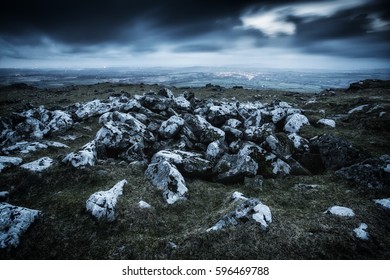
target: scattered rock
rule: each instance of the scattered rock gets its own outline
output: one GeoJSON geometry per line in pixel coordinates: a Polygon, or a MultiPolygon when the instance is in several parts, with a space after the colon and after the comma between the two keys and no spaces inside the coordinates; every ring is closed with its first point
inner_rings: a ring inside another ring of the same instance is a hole
{"type": "Polygon", "coordinates": [[[171,117],[166,121],[164,121],[161,125],[160,130],[159,128],[159,133],[162,137],[167,138],[172,138],[176,136],[180,131],[184,124],[184,120],[183,119],[175,115],[171,117]]]}
{"type": "Polygon", "coordinates": [[[367,230],[368,226],[368,225],[364,223],[360,223],[360,225],[356,228],[353,231],[354,234],[356,238],[366,241],[369,240],[369,235],[366,230],[367,230]]]}
{"type": "Polygon", "coordinates": [[[375,199],[374,202],[383,208],[387,210],[390,210],[390,198],[386,198],[384,199],[375,199]]]}
{"type": "Polygon", "coordinates": [[[356,112],[360,112],[364,110],[365,108],[369,106],[369,104],[363,104],[365,105],[361,105],[352,109],[349,111],[348,110],[348,114],[352,114],[356,112]]]}
{"type": "Polygon", "coordinates": [[[330,214],[331,214],[344,217],[354,217],[355,215],[354,211],[351,209],[346,207],[338,206],[333,206],[329,208],[323,213],[330,214]]]}
{"type": "Polygon", "coordinates": [[[337,127],[336,126],[336,122],[334,120],[330,119],[321,119],[316,123],[332,127],[333,128],[337,127]]]}
{"type": "Polygon", "coordinates": [[[12,166],[16,166],[21,164],[23,160],[21,160],[23,159],[18,157],[0,156],[0,173],[5,169],[12,166]]]}
{"type": "Polygon", "coordinates": [[[298,113],[296,113],[287,117],[287,119],[286,123],[284,127],[284,130],[289,133],[297,133],[303,125],[308,125],[310,124],[309,121],[306,116],[303,115],[298,113]]]}
{"type": "Polygon", "coordinates": [[[371,158],[359,163],[341,169],[335,172],[336,174],[342,177],[357,183],[362,187],[370,189],[390,189],[390,173],[388,170],[390,162],[390,155],[383,155],[378,158],[371,158]]]}
{"type": "Polygon", "coordinates": [[[0,248],[4,249],[5,248],[17,247],[19,244],[21,235],[29,228],[32,224],[43,216],[41,211],[26,208],[12,205],[4,202],[3,201],[0,205],[0,248]]]}
{"type": "Polygon", "coordinates": [[[86,208],[88,212],[99,220],[105,219],[110,222],[115,221],[115,214],[117,201],[119,196],[123,194],[123,185],[127,184],[127,180],[122,180],[113,186],[110,190],[106,191],[100,191],[95,193],[90,196],[86,202],[86,208]]]}
{"type": "Polygon", "coordinates": [[[93,116],[98,116],[110,111],[112,109],[112,105],[110,103],[106,102],[102,102],[101,100],[97,99],[89,102],[83,103],[85,104],[76,103],[75,105],[76,109],[75,114],[79,119],[83,120],[93,116]]]}
{"type": "Polygon", "coordinates": [[[89,142],[82,147],[78,152],[73,152],[67,155],[62,161],[64,163],[69,163],[74,167],[79,168],[77,167],[94,166],[97,159],[97,155],[96,148],[95,140],[94,140],[90,142],[89,142]]]}
{"type": "Polygon", "coordinates": [[[235,209],[222,217],[215,225],[206,231],[217,231],[229,226],[233,225],[235,226],[242,223],[252,220],[260,224],[260,230],[266,230],[272,221],[272,216],[269,207],[261,203],[258,199],[252,198],[247,198],[240,193],[236,193],[236,197],[238,197],[238,200],[243,200],[245,201],[238,205],[235,209]]]}
{"type": "Polygon", "coordinates": [[[43,157],[39,159],[28,163],[22,164],[20,167],[28,170],[34,172],[41,172],[49,168],[53,165],[54,161],[54,160],[49,157],[43,157]]]}
{"type": "Polygon", "coordinates": [[[146,177],[151,183],[154,187],[163,192],[163,196],[168,204],[172,204],[180,200],[185,199],[187,194],[188,190],[186,186],[184,178],[174,165],[165,160],[155,163],[150,164],[145,172],[146,177]]]}
{"type": "Polygon", "coordinates": [[[146,202],[141,200],[138,204],[139,208],[146,209],[148,209],[152,207],[149,203],[146,202]]]}

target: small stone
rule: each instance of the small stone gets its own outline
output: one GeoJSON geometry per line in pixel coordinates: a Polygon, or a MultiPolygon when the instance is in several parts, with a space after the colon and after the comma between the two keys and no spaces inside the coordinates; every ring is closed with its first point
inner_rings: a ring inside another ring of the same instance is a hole
{"type": "Polygon", "coordinates": [[[355,228],[353,231],[356,238],[366,241],[369,240],[369,235],[366,230],[367,230],[368,226],[368,225],[364,223],[360,223],[359,227],[355,228]]]}
{"type": "Polygon", "coordinates": [[[337,127],[336,126],[336,122],[334,120],[330,119],[321,119],[316,123],[321,124],[332,127],[333,128],[337,127]]]}
{"type": "Polygon", "coordinates": [[[344,217],[354,217],[355,215],[354,211],[351,209],[346,207],[338,206],[333,206],[329,208],[323,213],[330,214],[331,214],[344,217]]]}
{"type": "Polygon", "coordinates": [[[152,208],[151,207],[151,205],[150,204],[146,202],[141,200],[141,201],[138,202],[138,204],[139,208],[146,209],[152,208]]]}
{"type": "Polygon", "coordinates": [[[21,235],[31,226],[34,222],[42,217],[41,211],[12,205],[4,202],[0,203],[0,248],[2,249],[12,247],[17,247],[19,244],[21,235]]]}

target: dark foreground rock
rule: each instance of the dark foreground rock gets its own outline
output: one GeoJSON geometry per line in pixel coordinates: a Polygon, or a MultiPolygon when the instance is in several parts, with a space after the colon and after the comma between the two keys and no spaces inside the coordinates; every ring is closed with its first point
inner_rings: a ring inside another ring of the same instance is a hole
{"type": "Polygon", "coordinates": [[[3,202],[0,205],[0,248],[18,247],[21,235],[37,220],[43,217],[41,212],[37,210],[16,206],[3,202]]]}
{"type": "Polygon", "coordinates": [[[390,155],[384,155],[377,158],[371,158],[364,161],[342,169],[336,171],[336,174],[342,177],[357,183],[360,187],[371,189],[390,189],[390,155]]]}

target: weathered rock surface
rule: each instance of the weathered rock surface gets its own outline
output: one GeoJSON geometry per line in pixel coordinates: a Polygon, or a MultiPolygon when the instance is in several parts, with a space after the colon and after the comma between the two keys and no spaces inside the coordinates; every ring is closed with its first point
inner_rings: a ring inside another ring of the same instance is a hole
{"type": "Polygon", "coordinates": [[[21,160],[23,159],[18,157],[0,156],[0,173],[5,169],[12,166],[16,166],[21,164],[23,160],[21,160]]]}
{"type": "Polygon", "coordinates": [[[364,223],[360,223],[358,227],[353,230],[353,232],[356,238],[366,241],[369,240],[369,235],[367,231],[368,225],[364,223]]]}
{"type": "Polygon", "coordinates": [[[86,208],[88,212],[99,220],[105,219],[110,222],[115,221],[115,214],[117,201],[119,196],[123,194],[123,188],[126,183],[127,185],[127,180],[122,180],[113,186],[110,190],[106,191],[100,191],[95,193],[90,196],[86,202],[86,208]]]}
{"type": "Polygon", "coordinates": [[[370,189],[390,189],[390,155],[383,155],[378,158],[371,158],[359,163],[349,166],[336,171],[336,174],[342,177],[355,182],[362,187],[370,189]]]}
{"type": "Polygon", "coordinates": [[[33,172],[41,172],[49,168],[54,164],[54,160],[49,157],[43,157],[39,159],[31,162],[20,165],[21,168],[26,169],[33,172]]]}
{"type": "Polygon", "coordinates": [[[299,132],[300,128],[304,125],[308,125],[310,124],[309,121],[306,116],[303,115],[299,113],[295,113],[287,117],[286,123],[284,127],[284,130],[289,133],[295,133],[299,132]]]}
{"type": "Polygon", "coordinates": [[[337,216],[346,217],[354,217],[355,215],[355,214],[353,210],[349,208],[341,206],[333,206],[329,208],[323,213],[330,214],[332,214],[337,216]]]}
{"type": "Polygon", "coordinates": [[[17,142],[13,145],[3,148],[2,151],[6,154],[20,153],[25,154],[32,152],[34,152],[40,149],[47,149],[48,147],[63,148],[68,148],[70,147],[62,143],[54,141],[44,141],[38,142],[36,141],[32,142],[24,141],[20,141],[22,142],[17,142]]]}
{"type": "Polygon", "coordinates": [[[215,225],[206,231],[217,231],[229,226],[235,226],[242,223],[253,220],[258,223],[261,230],[266,230],[272,221],[272,215],[269,207],[260,202],[258,199],[252,198],[247,198],[240,193],[235,193],[235,199],[245,200],[241,203],[232,211],[223,216],[215,225]]]}
{"type": "Polygon", "coordinates": [[[78,152],[73,152],[69,154],[64,158],[62,162],[65,163],[70,163],[72,166],[77,168],[80,167],[90,166],[94,166],[97,159],[97,155],[96,148],[95,140],[94,140],[90,142],[89,142],[82,147],[78,152]]]}
{"type": "Polygon", "coordinates": [[[154,187],[163,192],[163,196],[168,204],[172,204],[180,200],[185,199],[188,192],[184,178],[174,165],[165,160],[155,163],[150,164],[145,172],[146,177],[151,183],[154,187]]]}
{"type": "Polygon", "coordinates": [[[41,212],[37,210],[16,206],[4,202],[0,202],[0,248],[4,249],[5,248],[16,247],[19,245],[21,236],[35,221],[39,219],[43,216],[41,212]]]}
{"type": "Polygon", "coordinates": [[[386,198],[384,199],[376,199],[373,201],[384,209],[389,210],[390,210],[390,198],[386,198]]]}

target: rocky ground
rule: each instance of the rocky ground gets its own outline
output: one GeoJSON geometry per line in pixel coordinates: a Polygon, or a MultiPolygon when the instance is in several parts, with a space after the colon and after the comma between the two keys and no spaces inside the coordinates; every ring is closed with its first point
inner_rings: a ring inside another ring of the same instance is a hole
{"type": "Polygon", "coordinates": [[[367,80],[353,84],[347,89],[332,89],[316,94],[261,90],[249,90],[238,87],[229,89],[214,85],[197,88],[165,88],[160,85],[101,84],[53,89],[40,89],[21,84],[0,88],[0,258],[7,259],[388,259],[390,255],[390,150],[390,82],[367,80]]]}

